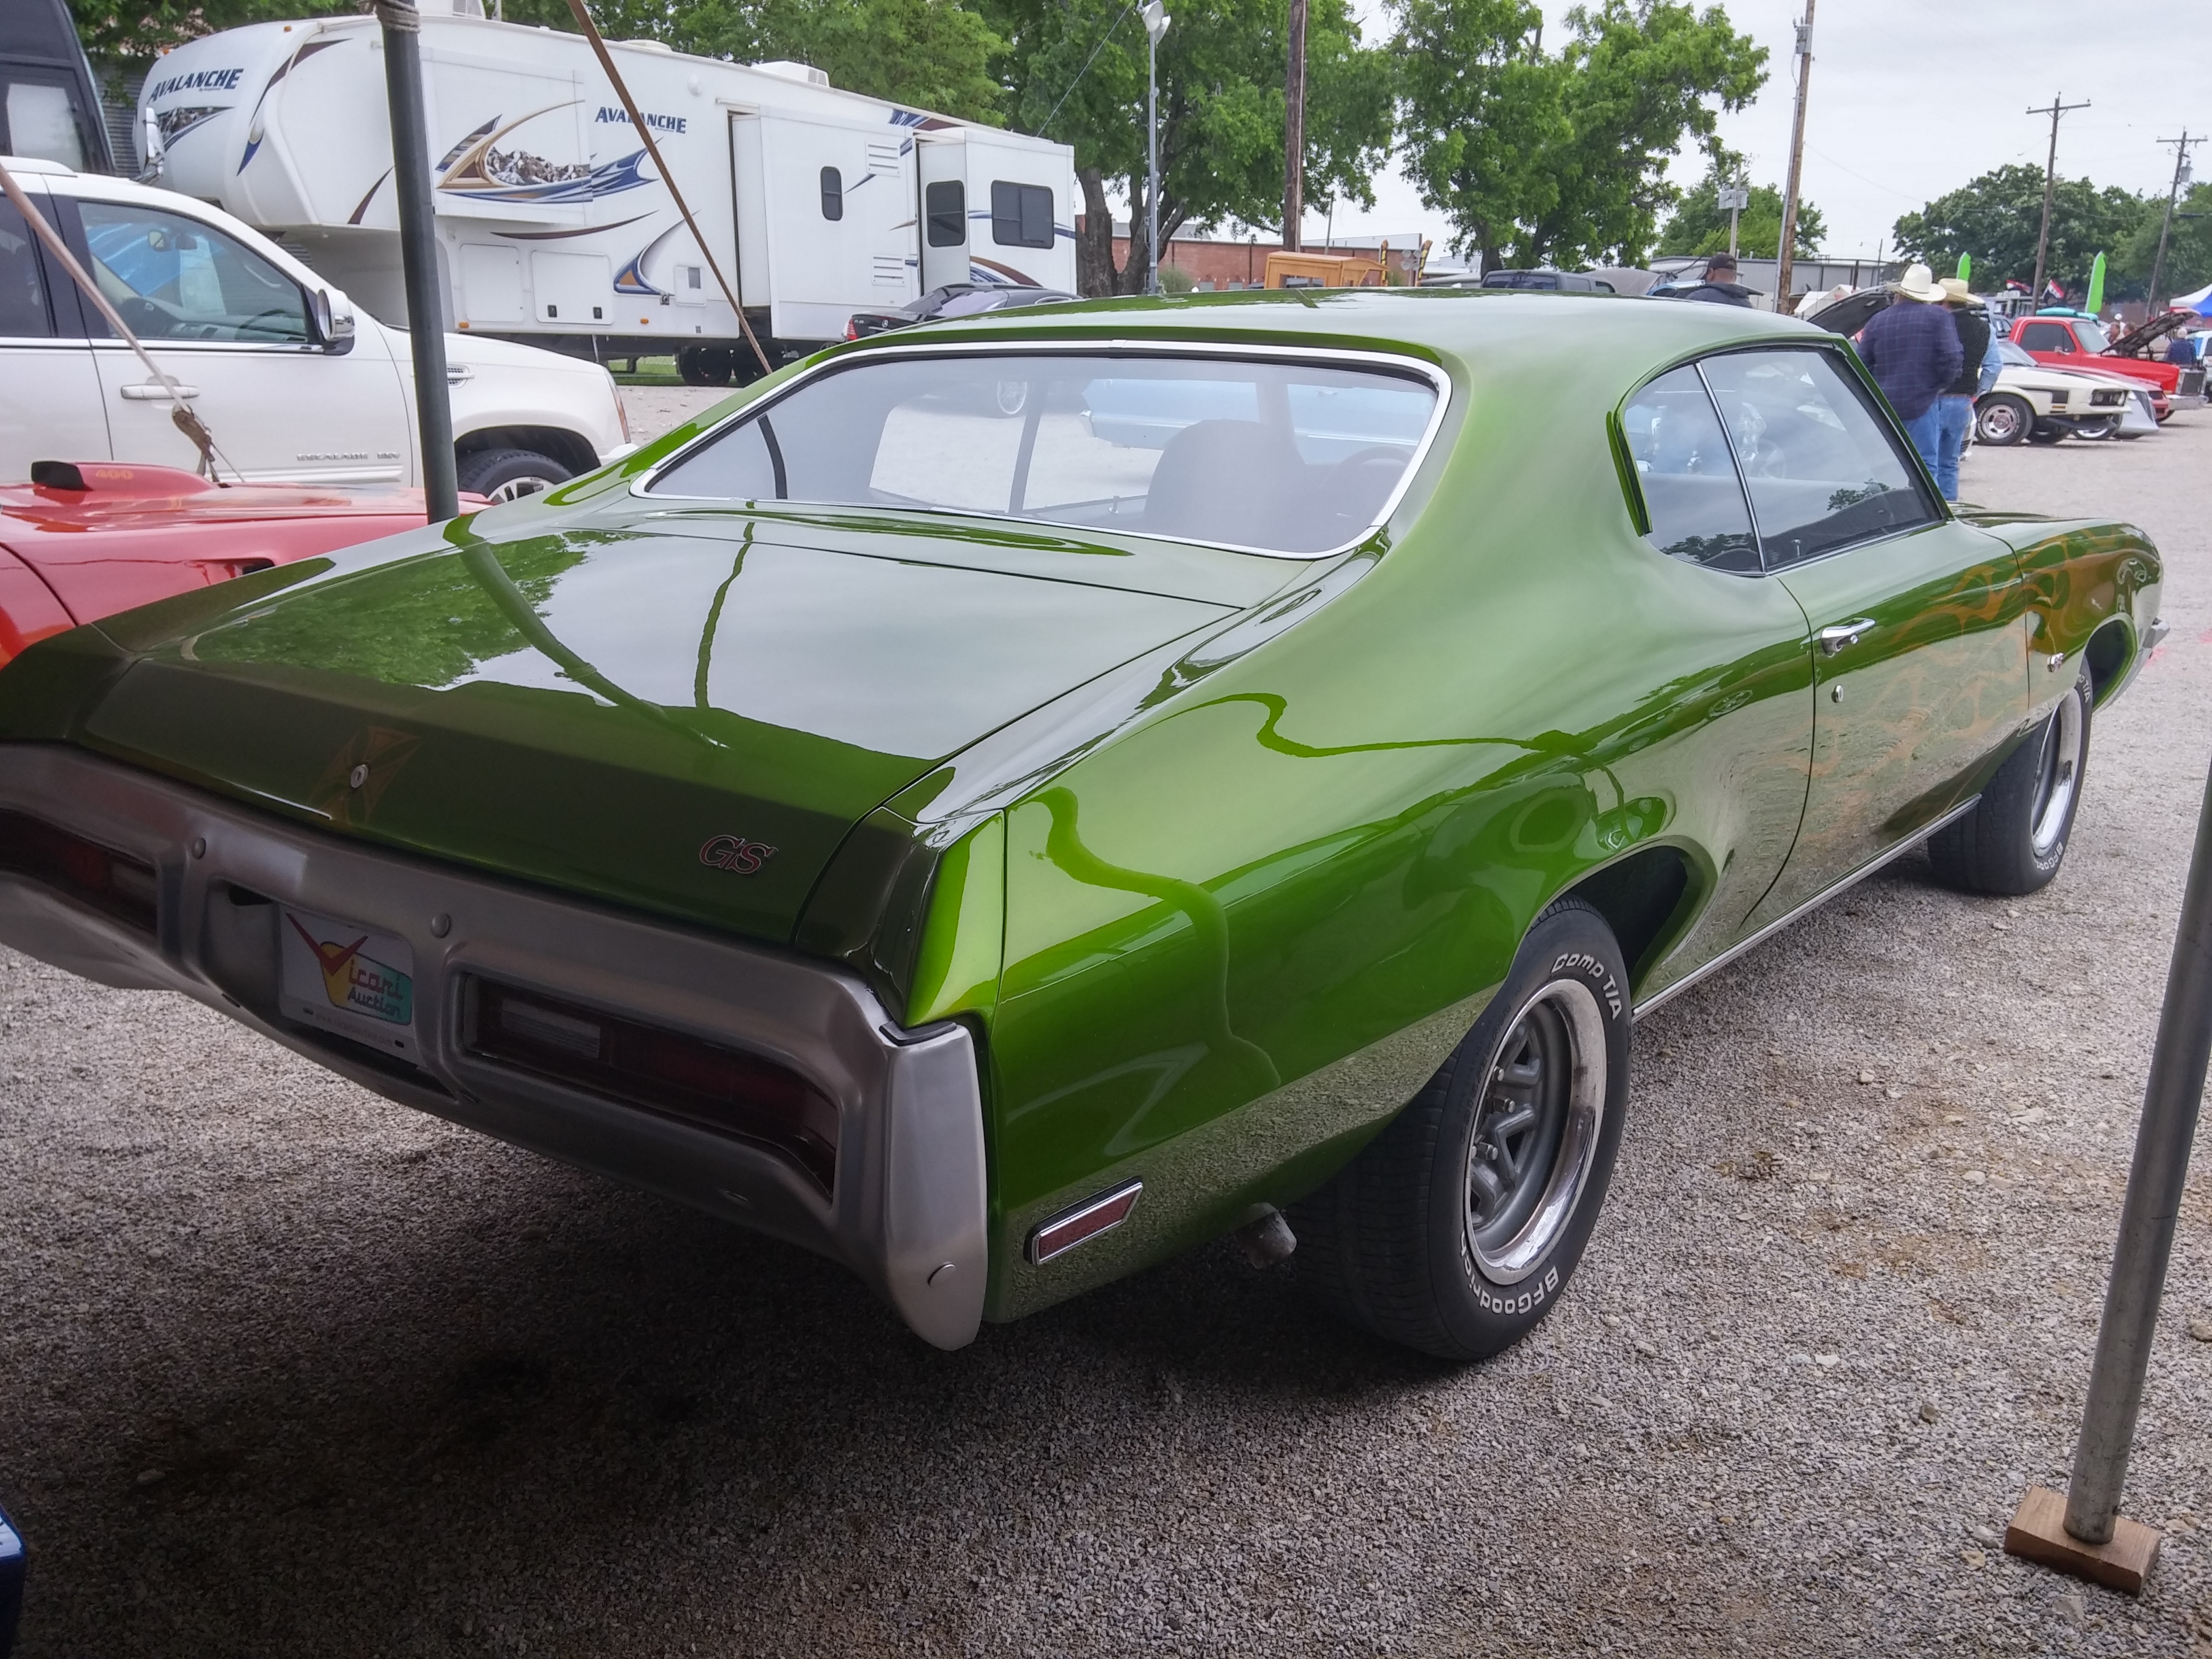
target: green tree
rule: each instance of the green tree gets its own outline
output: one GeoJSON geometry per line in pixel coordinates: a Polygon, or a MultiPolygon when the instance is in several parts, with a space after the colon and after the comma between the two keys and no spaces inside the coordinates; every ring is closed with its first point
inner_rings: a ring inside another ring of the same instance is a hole
{"type": "MultiPolygon", "coordinates": [[[[1663,255],[1705,254],[1727,251],[1729,237],[1729,210],[1719,205],[1718,191],[1740,177],[1740,158],[1725,152],[1696,185],[1682,195],[1660,234],[1656,252],[1663,255]]],[[[1782,192],[1772,185],[1751,185],[1749,204],[1739,215],[1737,251],[1745,257],[1774,258],[1778,248],[1783,206],[1782,192]]],[[[1825,219],[1814,204],[1800,202],[1794,249],[1800,257],[1816,254],[1826,234],[1825,219]]]]}
{"type": "MultiPolygon", "coordinates": [[[[1084,201],[1078,249],[1079,285],[1087,295],[1137,291],[1146,267],[1146,34],[1135,9],[1122,0],[979,0],[986,21],[1011,45],[1000,71],[1012,125],[1071,144],[1084,201]],[[1113,262],[1109,183],[1120,185],[1133,227],[1129,257],[1118,270],[1113,262]]],[[[1283,196],[1287,5],[1282,0],[1179,0],[1158,54],[1161,193],[1158,221],[1164,240],[1188,222],[1276,223],[1283,196]]],[[[1307,48],[1306,197],[1372,203],[1370,179],[1383,163],[1392,121],[1389,59],[1364,46],[1346,0],[1310,0],[1307,48]]]]}
{"type": "MultiPolygon", "coordinates": [[[[2044,185],[2043,171],[2026,163],[2001,167],[1899,218],[1893,228],[1899,251],[1941,271],[1954,270],[1960,253],[1971,254],[1976,286],[1995,286],[2012,278],[2026,283],[2033,279],[2044,185]]],[[[2097,189],[2089,180],[2059,179],[2054,187],[2046,273],[2072,286],[2086,286],[2093,260],[2100,250],[2112,255],[2132,240],[2148,216],[2154,245],[2157,205],[2118,188],[2097,189]]]]}
{"type": "Polygon", "coordinates": [[[1542,48],[1542,15],[1532,0],[1389,0],[1397,24],[1401,150],[1426,204],[1451,220],[1456,248],[1489,270],[1504,264],[1640,263],[1677,191],[1664,180],[1665,166],[1687,137],[1711,143],[1718,110],[1742,108],[1765,81],[1765,51],[1735,32],[1717,6],[1700,13],[1676,0],[1607,0],[1566,13],[1567,41],[1556,55],[1542,48]]]}
{"type": "MultiPolygon", "coordinates": [[[[2160,299],[2192,291],[2212,282],[2212,182],[2192,185],[2176,203],[2160,282],[2160,299]]],[[[2124,274],[2132,290],[2147,293],[2165,211],[2163,198],[2153,198],[2147,204],[2142,224],[2112,256],[2112,269],[2124,274]]]]}
{"type": "MultiPolygon", "coordinates": [[[[990,69],[1005,46],[976,13],[951,0],[712,0],[684,6],[672,0],[591,0],[592,20],[608,39],[656,39],[679,51],[744,61],[793,58],[823,69],[836,86],[945,114],[987,121],[1000,119],[1000,88],[990,69]]],[[[95,61],[131,64],[198,35],[257,21],[337,15],[368,9],[356,0],[150,0],[119,8],[110,0],[71,0],[81,38],[95,61]]],[[[574,19],[565,0],[506,0],[507,20],[573,31],[574,19]]]]}

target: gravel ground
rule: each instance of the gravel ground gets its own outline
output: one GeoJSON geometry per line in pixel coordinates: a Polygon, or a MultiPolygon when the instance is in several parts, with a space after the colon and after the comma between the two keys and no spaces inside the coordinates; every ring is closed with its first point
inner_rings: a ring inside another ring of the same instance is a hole
{"type": "Polygon", "coordinates": [[[620,391],[630,421],[633,437],[641,444],[646,443],[701,411],[733,394],[732,388],[625,386],[620,391]]]}
{"type": "Polygon", "coordinates": [[[2133,1601],[2014,1563],[1994,1545],[2025,1485],[2063,1478],[2212,727],[2212,412],[2142,442],[1975,453],[1968,493],[1995,504],[2133,514],[2166,549],[2173,641],[2098,729],[2086,805],[2063,877],[2012,905],[1958,898],[1910,859],[1647,1022],[1619,1179],[1583,1271],[1535,1338],[1493,1364],[1457,1370],[1376,1346],[1307,1311],[1287,1284],[1216,1247],[939,1355],[827,1264],[381,1103],[175,997],[106,992],[0,951],[0,1492],[33,1549],[23,1655],[264,1655],[1429,1654],[1832,1652],[2151,1656],[2212,1650],[2212,1345],[2185,1334],[2212,1310],[2205,1176],[2191,1186],[2126,1507],[2172,1533],[2148,1594],[2133,1601]]]}

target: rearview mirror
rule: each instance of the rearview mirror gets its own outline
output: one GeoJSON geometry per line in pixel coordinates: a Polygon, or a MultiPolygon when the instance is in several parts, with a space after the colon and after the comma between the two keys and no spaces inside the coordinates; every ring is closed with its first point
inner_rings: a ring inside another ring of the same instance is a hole
{"type": "Polygon", "coordinates": [[[352,349],[356,336],[356,318],[349,303],[342,294],[334,299],[329,290],[316,289],[309,296],[310,313],[317,343],[331,356],[344,355],[352,349]]]}

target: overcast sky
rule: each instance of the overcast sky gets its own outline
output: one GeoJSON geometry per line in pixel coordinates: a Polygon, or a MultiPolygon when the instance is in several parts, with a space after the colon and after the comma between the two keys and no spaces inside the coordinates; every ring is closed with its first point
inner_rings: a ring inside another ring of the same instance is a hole
{"type": "MultiPolygon", "coordinates": [[[[1826,0],[1817,10],[1803,177],[1804,195],[1826,215],[1828,252],[1869,257],[1888,244],[1897,216],[2005,162],[2044,163],[2049,118],[2024,113],[2032,106],[2091,101],[2061,122],[2059,173],[2163,195],[2171,179],[2174,152],[2155,140],[2212,128],[2212,73],[2177,21],[2194,6],[2104,9],[2063,0],[2008,0],[2002,5],[1931,3],[1929,0],[1826,0]]],[[[1769,81],[1751,108],[1721,118],[1721,137],[1748,156],[1754,181],[1780,185],[1787,163],[1793,94],[1790,51],[1803,0],[1725,0],[1729,19],[1770,51],[1769,81]]],[[[1336,234],[1422,232],[1444,253],[1449,228],[1394,171],[1376,180],[1376,209],[1336,212],[1336,234]]],[[[1354,0],[1373,40],[1389,27],[1380,0],[1354,0]]],[[[1703,173],[1701,157],[1677,161],[1674,182],[1686,185],[1703,173]]],[[[2197,151],[2199,177],[2212,179],[2212,146],[2197,151]]],[[[1546,0],[1553,20],[1570,9],[1565,0],[1546,0]]]]}

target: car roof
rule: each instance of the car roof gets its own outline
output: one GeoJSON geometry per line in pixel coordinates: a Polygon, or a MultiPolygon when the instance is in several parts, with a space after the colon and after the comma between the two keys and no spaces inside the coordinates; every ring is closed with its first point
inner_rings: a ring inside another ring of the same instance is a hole
{"type": "MultiPolygon", "coordinates": [[[[1699,351],[1767,340],[1806,343],[1835,341],[1834,336],[1799,320],[1740,307],[1653,305],[1637,298],[1599,293],[1435,288],[1355,289],[1227,290],[1152,299],[1121,298],[1033,307],[933,323],[927,331],[927,348],[959,341],[1139,340],[1164,344],[1268,343],[1401,352],[1431,359],[1553,354],[1563,366],[1615,352],[1624,366],[1656,366],[1699,351]]],[[[832,353],[927,349],[914,335],[890,334],[845,343],[832,353]]]]}

